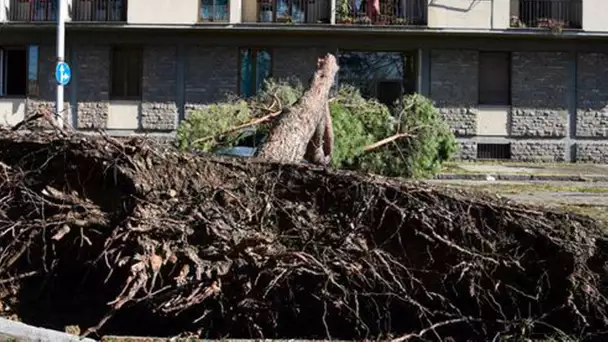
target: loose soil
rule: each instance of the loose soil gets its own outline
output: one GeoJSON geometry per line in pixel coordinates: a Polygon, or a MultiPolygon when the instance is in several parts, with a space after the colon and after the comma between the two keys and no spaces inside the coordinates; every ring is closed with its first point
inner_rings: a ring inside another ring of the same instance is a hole
{"type": "Polygon", "coordinates": [[[566,334],[588,340],[602,340],[607,329],[608,238],[601,225],[591,218],[513,204],[487,196],[358,174],[252,160],[197,156],[162,148],[142,139],[119,141],[108,137],[2,132],[0,138],[0,298],[4,316],[16,315],[26,323],[62,330],[67,326],[78,326],[84,335],[174,336],[212,338],[310,338],[424,340],[486,341],[503,339],[544,338],[566,334]]]}

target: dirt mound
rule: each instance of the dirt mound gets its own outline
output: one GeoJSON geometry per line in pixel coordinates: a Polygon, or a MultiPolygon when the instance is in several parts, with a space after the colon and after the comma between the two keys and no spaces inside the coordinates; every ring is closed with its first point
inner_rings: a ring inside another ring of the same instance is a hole
{"type": "Polygon", "coordinates": [[[596,336],[608,327],[606,291],[607,238],[593,220],[576,216],[523,208],[506,203],[414,184],[400,184],[357,174],[244,160],[197,156],[164,150],[140,139],[122,142],[106,137],[0,134],[0,279],[4,315],[16,314],[29,323],[60,329],[70,324],[101,333],[173,336],[187,331],[203,337],[365,338],[485,340],[555,335],[596,336]]]}

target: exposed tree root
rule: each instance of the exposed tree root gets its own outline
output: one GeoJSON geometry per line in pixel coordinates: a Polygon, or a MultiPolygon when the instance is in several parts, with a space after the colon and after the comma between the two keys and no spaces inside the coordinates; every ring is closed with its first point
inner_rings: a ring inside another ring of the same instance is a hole
{"type": "Polygon", "coordinates": [[[4,132],[0,134],[0,269],[4,314],[17,313],[27,322],[52,326],[79,325],[85,332],[137,334],[144,318],[147,331],[153,335],[191,332],[203,337],[370,338],[399,341],[445,339],[484,341],[507,337],[520,338],[564,334],[593,338],[608,328],[606,291],[607,237],[591,219],[533,209],[411,183],[402,183],[351,173],[244,160],[197,156],[162,150],[143,140],[120,141],[106,137],[31,135],[4,132]],[[35,301],[35,310],[27,310],[27,301],[35,301]]]}

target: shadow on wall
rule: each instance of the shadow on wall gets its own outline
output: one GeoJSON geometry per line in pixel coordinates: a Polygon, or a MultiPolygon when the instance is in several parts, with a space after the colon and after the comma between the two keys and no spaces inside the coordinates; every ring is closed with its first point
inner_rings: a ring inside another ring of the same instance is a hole
{"type": "Polygon", "coordinates": [[[455,0],[457,1],[451,0],[431,0],[428,6],[431,7],[441,8],[447,10],[466,13],[470,11],[476,6],[483,1],[493,1],[491,0],[455,0]]]}

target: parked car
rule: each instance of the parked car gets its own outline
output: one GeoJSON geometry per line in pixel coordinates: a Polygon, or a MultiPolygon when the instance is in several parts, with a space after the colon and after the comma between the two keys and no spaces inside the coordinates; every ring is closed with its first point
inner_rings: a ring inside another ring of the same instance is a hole
{"type": "Polygon", "coordinates": [[[232,147],[222,147],[217,149],[213,151],[215,154],[222,155],[242,157],[254,157],[258,149],[263,143],[267,135],[252,128],[252,129],[244,129],[236,140],[236,144],[232,147]]]}

